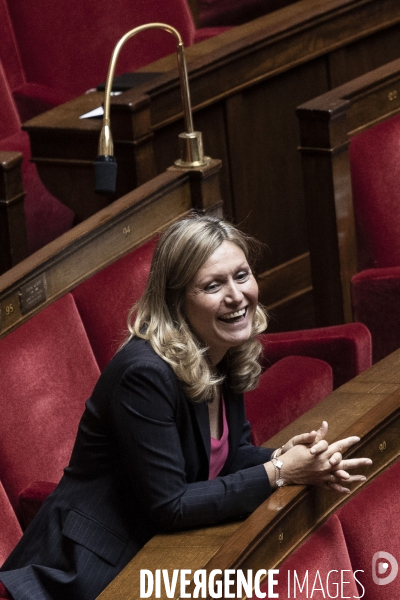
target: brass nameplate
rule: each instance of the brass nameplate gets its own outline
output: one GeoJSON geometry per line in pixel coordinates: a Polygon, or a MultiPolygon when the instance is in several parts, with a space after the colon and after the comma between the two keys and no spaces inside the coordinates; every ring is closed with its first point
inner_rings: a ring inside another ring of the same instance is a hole
{"type": "Polygon", "coordinates": [[[42,274],[30,282],[22,286],[19,291],[21,312],[23,314],[25,314],[46,300],[46,283],[45,274],[42,274]]]}

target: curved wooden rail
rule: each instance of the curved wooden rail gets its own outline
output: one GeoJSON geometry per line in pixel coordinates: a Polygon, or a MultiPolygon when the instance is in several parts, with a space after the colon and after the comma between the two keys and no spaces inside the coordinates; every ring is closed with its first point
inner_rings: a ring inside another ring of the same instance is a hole
{"type": "MultiPolygon", "coordinates": [[[[352,495],[343,497],[328,490],[303,486],[288,486],[277,491],[252,514],[245,520],[202,529],[159,535],[152,538],[122,572],[99,597],[99,600],[135,600],[140,597],[140,569],[147,569],[153,572],[157,569],[205,569],[209,572],[214,569],[275,569],[341,505],[348,501],[371,481],[398,459],[400,450],[400,350],[334,392],[308,412],[267,442],[269,446],[278,446],[295,434],[318,426],[323,418],[329,421],[329,441],[351,435],[358,435],[361,441],[351,449],[347,456],[370,456],[374,463],[364,471],[367,478],[366,482],[355,486],[352,495]]],[[[161,598],[166,599],[162,589],[161,598]]]]}

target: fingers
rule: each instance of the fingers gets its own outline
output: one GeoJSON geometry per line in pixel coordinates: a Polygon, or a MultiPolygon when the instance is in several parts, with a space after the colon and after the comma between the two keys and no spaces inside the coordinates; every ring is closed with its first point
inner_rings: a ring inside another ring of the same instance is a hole
{"type": "Polygon", "coordinates": [[[329,449],[332,453],[339,452],[342,454],[352,446],[360,441],[360,438],[357,436],[350,436],[350,437],[339,440],[330,444],[329,449]]]}
{"type": "Polygon", "coordinates": [[[338,463],[332,466],[331,471],[337,474],[337,473],[359,468],[360,467],[370,466],[372,464],[372,460],[368,458],[360,458],[356,459],[348,459],[342,460],[338,463]]]}
{"type": "Polygon", "coordinates": [[[309,433],[305,433],[294,436],[285,446],[286,448],[290,443],[292,447],[296,445],[303,444],[305,445],[312,444],[315,442],[315,436],[318,434],[314,431],[313,431],[309,433]]]}
{"type": "Polygon", "coordinates": [[[318,443],[318,442],[326,437],[328,430],[328,423],[325,421],[323,421],[321,425],[321,426],[317,432],[316,437],[316,443],[318,443]]]}
{"type": "Polygon", "coordinates": [[[330,488],[342,494],[350,494],[351,492],[352,491],[348,488],[344,487],[337,483],[334,483],[330,485],[330,488]]]}
{"type": "Polygon", "coordinates": [[[329,447],[328,442],[324,439],[322,440],[321,440],[315,444],[310,448],[310,453],[313,454],[319,454],[326,451],[329,447]]]}
{"type": "Polygon", "coordinates": [[[366,481],[366,477],[362,475],[353,475],[351,476],[347,473],[343,471],[336,471],[335,474],[329,474],[325,479],[325,486],[338,492],[344,494],[348,494],[352,491],[348,488],[343,486],[342,483],[348,484],[356,482],[362,482],[366,481]]]}
{"type": "Polygon", "coordinates": [[[321,452],[327,449],[327,444],[318,445],[326,436],[328,429],[328,423],[325,421],[323,421],[318,431],[313,430],[309,433],[305,433],[294,436],[286,445],[286,450],[293,446],[302,444],[304,445],[308,445],[312,444],[314,449],[312,454],[321,452]]]}
{"type": "Polygon", "coordinates": [[[340,464],[342,460],[342,455],[340,452],[336,452],[329,458],[329,462],[332,467],[333,467],[340,464]]]}

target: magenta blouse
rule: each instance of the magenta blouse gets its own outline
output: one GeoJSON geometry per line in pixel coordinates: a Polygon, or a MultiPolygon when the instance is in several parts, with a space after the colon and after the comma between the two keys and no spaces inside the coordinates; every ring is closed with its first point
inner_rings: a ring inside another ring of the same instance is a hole
{"type": "Polygon", "coordinates": [[[229,435],[228,424],[226,419],[226,415],[224,399],[222,398],[223,421],[221,438],[217,440],[211,436],[211,447],[209,469],[209,480],[215,479],[218,476],[224,465],[228,455],[229,446],[228,433],[229,435]]]}

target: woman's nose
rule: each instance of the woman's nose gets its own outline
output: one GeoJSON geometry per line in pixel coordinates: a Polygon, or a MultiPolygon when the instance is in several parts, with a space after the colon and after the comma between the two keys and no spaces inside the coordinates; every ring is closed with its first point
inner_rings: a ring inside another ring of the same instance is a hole
{"type": "Polygon", "coordinates": [[[243,297],[243,293],[240,287],[235,281],[231,282],[227,291],[226,298],[226,300],[232,302],[236,303],[240,303],[242,301],[243,297]]]}

